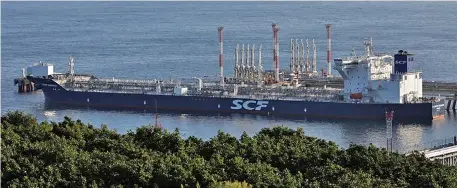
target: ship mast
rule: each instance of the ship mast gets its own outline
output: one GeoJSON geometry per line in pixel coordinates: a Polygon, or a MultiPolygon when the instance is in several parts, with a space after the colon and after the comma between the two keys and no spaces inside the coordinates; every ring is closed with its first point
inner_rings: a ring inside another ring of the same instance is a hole
{"type": "Polygon", "coordinates": [[[75,73],[74,68],[74,57],[70,55],[69,66],[69,74],[72,76],[74,76],[74,71],[75,73]]]}
{"type": "Polygon", "coordinates": [[[365,45],[365,49],[368,57],[373,56],[373,46],[372,46],[373,44],[371,36],[369,40],[365,40],[363,43],[365,45]]]}
{"type": "Polygon", "coordinates": [[[75,86],[75,79],[74,72],[75,74],[74,67],[74,57],[71,55],[70,54],[69,61],[69,72],[68,70],[69,78],[70,78],[69,81],[70,81],[72,90],[74,90],[75,86]]]}

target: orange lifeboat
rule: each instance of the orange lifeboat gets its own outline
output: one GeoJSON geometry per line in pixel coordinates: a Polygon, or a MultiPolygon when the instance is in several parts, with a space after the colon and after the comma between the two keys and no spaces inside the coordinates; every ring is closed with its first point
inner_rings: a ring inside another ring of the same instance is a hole
{"type": "Polygon", "coordinates": [[[354,94],[350,94],[350,99],[362,99],[363,95],[362,97],[362,93],[352,93],[354,94]]]}

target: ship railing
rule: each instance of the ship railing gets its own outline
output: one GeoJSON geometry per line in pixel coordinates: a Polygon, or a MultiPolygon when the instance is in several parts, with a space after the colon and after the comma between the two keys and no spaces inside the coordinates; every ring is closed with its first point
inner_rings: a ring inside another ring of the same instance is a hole
{"type": "MultiPolygon", "coordinates": [[[[188,96],[199,96],[219,98],[246,98],[258,100],[279,100],[302,101],[336,101],[333,96],[329,95],[330,96],[280,96],[282,95],[275,96],[271,96],[258,94],[244,95],[221,95],[206,93],[189,93],[188,96]]],[[[175,95],[171,92],[163,92],[159,94],[158,94],[154,91],[144,91],[138,90],[134,91],[130,90],[131,91],[125,90],[109,90],[89,89],[80,89],[78,88],[73,91],[88,92],[113,93],[139,94],[154,95],[175,95]]]]}
{"type": "Polygon", "coordinates": [[[91,81],[96,81],[108,83],[145,83],[149,84],[154,83],[154,84],[158,81],[156,80],[138,80],[122,79],[96,79],[91,81]]]}
{"type": "MultiPolygon", "coordinates": [[[[179,82],[182,84],[189,85],[187,84],[194,85],[198,83],[196,82],[182,82],[178,80],[176,81],[170,80],[170,81],[154,79],[150,80],[143,80],[133,79],[135,80],[129,79],[96,79],[92,81],[98,81],[110,83],[156,83],[159,81],[163,84],[175,84],[179,82]]],[[[215,83],[210,83],[204,82],[204,84],[209,85],[216,85],[219,83],[213,82],[215,83]]]]}
{"type": "MultiPolygon", "coordinates": [[[[97,79],[95,80],[84,81],[80,81],[76,82],[79,84],[98,85],[117,85],[136,86],[155,86],[159,85],[156,81],[148,80],[121,80],[121,81],[109,79],[97,79]]],[[[176,83],[170,82],[161,82],[160,85],[165,87],[168,86],[172,87],[176,86],[176,83]]],[[[196,83],[186,83],[184,84],[180,84],[181,86],[190,87],[196,87],[199,85],[196,83]]],[[[206,84],[203,85],[209,87],[218,85],[209,83],[211,84],[206,84]]]]}
{"type": "MultiPolygon", "coordinates": [[[[240,94],[256,94],[276,96],[285,96],[283,95],[292,96],[310,96],[314,97],[319,95],[330,94],[336,94],[339,92],[333,91],[329,91],[323,90],[319,91],[313,90],[301,90],[284,92],[284,91],[261,90],[257,89],[253,89],[251,90],[242,90],[237,92],[240,94]]],[[[110,87],[106,85],[96,86],[97,85],[92,85],[74,84],[75,88],[85,88],[105,90],[141,90],[145,91],[150,90],[155,90],[156,88],[157,87],[153,87],[125,86],[120,86],[110,87]]],[[[217,88],[213,89],[208,88],[204,88],[202,91],[208,92],[219,93],[222,91],[217,88]]],[[[174,87],[164,87],[163,85],[162,90],[171,89],[174,87]]],[[[189,91],[196,90],[197,92],[197,88],[189,88],[189,91]]]]}
{"type": "MultiPolygon", "coordinates": [[[[75,84],[85,85],[89,85],[92,87],[107,87],[115,85],[117,87],[121,86],[124,87],[157,87],[158,84],[156,82],[149,80],[122,80],[122,82],[117,82],[110,79],[97,79],[99,80],[83,81],[79,81],[75,84]]],[[[260,88],[256,86],[248,86],[244,87],[239,87],[239,90],[260,91],[273,90],[271,91],[302,92],[326,91],[325,89],[315,88],[308,88],[304,89],[298,88],[289,89],[281,88],[260,88]]],[[[203,88],[206,89],[221,89],[222,87],[217,83],[204,83],[203,88]]],[[[198,88],[198,84],[194,83],[188,83],[190,84],[181,85],[191,88],[198,88]]],[[[163,87],[173,87],[176,85],[173,83],[163,83],[159,84],[163,87]]],[[[233,86],[227,85],[226,88],[233,89],[233,86]]],[[[327,89],[328,90],[338,90],[336,89],[331,89],[327,89]]]]}

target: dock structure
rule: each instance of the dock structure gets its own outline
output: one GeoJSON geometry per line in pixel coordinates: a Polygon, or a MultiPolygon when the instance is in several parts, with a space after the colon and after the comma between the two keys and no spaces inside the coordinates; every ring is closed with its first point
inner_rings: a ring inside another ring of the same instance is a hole
{"type": "Polygon", "coordinates": [[[26,78],[18,78],[14,80],[16,86],[17,84],[18,88],[18,92],[21,93],[25,93],[34,91],[36,89],[34,85],[31,81],[26,78]]]}
{"type": "Polygon", "coordinates": [[[446,110],[449,111],[457,111],[457,94],[456,92],[454,97],[449,97],[449,99],[447,101],[446,110]]]}
{"type": "Polygon", "coordinates": [[[36,89],[34,83],[27,79],[25,75],[25,69],[22,69],[22,76],[18,78],[14,79],[14,84],[18,86],[18,92],[21,93],[25,93],[34,91],[36,89]]]}
{"type": "Polygon", "coordinates": [[[233,78],[225,78],[228,79],[233,79],[227,83],[235,83],[233,82],[239,83],[243,82],[244,83],[253,83],[251,84],[257,83],[257,85],[262,85],[263,79],[262,73],[264,72],[261,62],[262,61],[261,52],[262,45],[259,46],[258,53],[258,63],[256,63],[255,56],[256,56],[255,51],[255,45],[252,45],[252,49],[248,43],[247,48],[246,51],[243,43],[241,50],[238,43],[235,50],[235,59],[234,74],[233,78]],[[241,66],[240,64],[239,57],[241,57],[241,66]]]}
{"type": "Polygon", "coordinates": [[[428,159],[432,161],[435,161],[441,164],[449,166],[453,166],[457,167],[457,136],[452,137],[443,139],[435,140],[426,144],[429,146],[416,146],[415,149],[414,149],[404,152],[405,155],[409,155],[413,153],[414,152],[418,152],[423,155],[428,159]]]}
{"type": "Polygon", "coordinates": [[[301,43],[298,42],[299,39],[295,39],[295,43],[293,39],[292,38],[290,41],[291,42],[290,46],[291,50],[290,57],[291,55],[289,68],[290,70],[290,74],[297,75],[299,75],[295,77],[299,78],[303,77],[306,78],[317,77],[316,62],[317,62],[316,57],[317,57],[316,52],[316,47],[313,38],[313,44],[312,42],[313,48],[313,55],[314,56],[310,57],[310,49],[308,39],[304,40],[306,41],[306,47],[303,39],[300,39],[301,43]],[[306,51],[306,55],[305,57],[305,53],[306,51]]]}
{"type": "Polygon", "coordinates": [[[457,167],[457,145],[453,145],[453,146],[446,147],[434,150],[430,150],[426,151],[423,152],[426,158],[430,159],[430,160],[439,162],[441,164],[449,166],[453,166],[457,167]]]}

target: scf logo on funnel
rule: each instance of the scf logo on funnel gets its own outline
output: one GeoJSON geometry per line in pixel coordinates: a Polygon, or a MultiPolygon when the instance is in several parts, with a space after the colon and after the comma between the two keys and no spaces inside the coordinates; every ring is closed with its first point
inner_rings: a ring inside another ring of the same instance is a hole
{"type": "Polygon", "coordinates": [[[395,64],[406,64],[408,62],[406,61],[397,61],[399,60],[395,61],[395,64]]]}
{"type": "Polygon", "coordinates": [[[231,107],[231,109],[235,109],[236,110],[240,109],[253,110],[260,110],[265,107],[267,107],[268,103],[269,103],[268,101],[264,101],[248,100],[247,101],[241,100],[233,100],[233,104],[231,107]]]}

